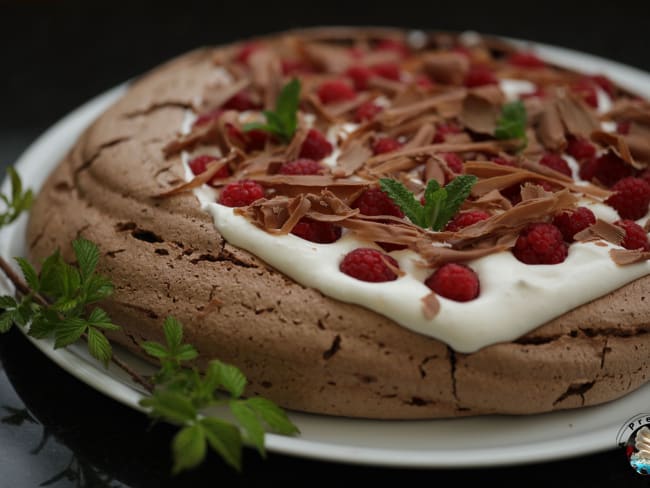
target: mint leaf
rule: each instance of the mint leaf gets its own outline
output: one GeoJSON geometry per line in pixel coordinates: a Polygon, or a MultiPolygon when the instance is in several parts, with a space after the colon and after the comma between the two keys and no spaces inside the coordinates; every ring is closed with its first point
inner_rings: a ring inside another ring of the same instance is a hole
{"type": "Polygon", "coordinates": [[[112,349],[110,343],[103,333],[92,327],[88,328],[88,347],[91,355],[103,363],[106,368],[112,355],[112,349]]]}
{"type": "Polygon", "coordinates": [[[287,144],[290,141],[294,134],[297,127],[297,115],[299,106],[301,85],[299,80],[294,78],[283,87],[276,101],[275,111],[263,111],[267,123],[252,122],[244,125],[243,130],[247,132],[256,129],[265,131],[275,135],[287,144]]]}
{"type": "Polygon", "coordinates": [[[442,230],[450,219],[457,213],[463,203],[470,194],[473,186],[479,179],[473,175],[458,175],[443,188],[447,195],[439,211],[435,220],[432,225],[433,229],[437,231],[442,230]]]}
{"type": "Polygon", "coordinates": [[[163,419],[173,423],[183,425],[196,419],[198,413],[196,409],[188,399],[182,394],[174,391],[162,390],[157,389],[151,396],[140,401],[141,406],[151,409],[150,415],[154,417],[163,419]]]}
{"type": "Polygon", "coordinates": [[[271,430],[279,434],[286,435],[293,435],[299,433],[299,429],[290,421],[283,409],[268,399],[261,397],[253,397],[244,401],[251,408],[261,417],[271,430]]]}
{"type": "Polygon", "coordinates": [[[231,466],[238,470],[241,470],[242,441],[240,431],[233,425],[219,419],[208,417],[200,420],[200,423],[203,427],[205,435],[211,447],[231,466]]]}
{"type": "Polygon", "coordinates": [[[31,190],[23,191],[23,186],[20,177],[13,167],[8,167],[7,171],[11,184],[11,196],[9,197],[0,193],[0,198],[4,203],[6,207],[5,212],[0,214],[0,227],[7,225],[16,220],[22,212],[30,208],[33,200],[33,194],[31,190]]]}
{"type": "Polygon", "coordinates": [[[176,474],[184,470],[193,468],[202,462],[205,457],[206,451],[206,437],[202,426],[198,422],[196,424],[186,427],[179,431],[174,438],[172,442],[172,449],[174,460],[174,464],[172,473],[176,474]]]}
{"type": "Polygon", "coordinates": [[[498,139],[521,139],[525,146],[527,143],[526,129],[527,125],[527,114],[523,102],[519,101],[514,101],[503,105],[500,117],[497,121],[497,125],[494,136],[498,139]]]}
{"type": "Polygon", "coordinates": [[[82,318],[71,317],[64,320],[59,324],[57,326],[55,330],[55,343],[54,347],[55,349],[67,346],[75,342],[86,332],[87,324],[82,318]]]}
{"type": "Polygon", "coordinates": [[[417,200],[414,196],[402,183],[392,179],[383,178],[379,180],[381,189],[397,204],[404,213],[414,224],[424,228],[427,227],[422,205],[417,200]]]}
{"type": "Polygon", "coordinates": [[[100,253],[98,248],[94,243],[82,238],[78,238],[71,243],[74,250],[82,280],[87,280],[94,272],[98,262],[100,253]]]}
{"type": "Polygon", "coordinates": [[[210,363],[207,375],[209,378],[214,377],[218,385],[220,385],[230,393],[233,397],[238,398],[243,394],[247,381],[243,373],[235,366],[223,363],[217,360],[210,361],[210,363]]]}
{"type": "Polygon", "coordinates": [[[156,342],[150,341],[140,343],[140,347],[149,355],[153,357],[159,358],[159,359],[167,357],[168,353],[167,349],[162,345],[156,342]]]}
{"type": "Polygon", "coordinates": [[[256,412],[249,407],[245,401],[238,400],[229,402],[229,406],[232,413],[238,421],[244,431],[245,439],[255,446],[258,451],[263,457],[266,455],[264,443],[264,428],[260,421],[256,412]]]}
{"type": "Polygon", "coordinates": [[[436,231],[442,230],[446,224],[457,212],[462,204],[470,194],[472,186],[476,183],[477,179],[474,175],[459,175],[442,189],[434,179],[429,181],[425,190],[424,198],[425,202],[423,206],[408,189],[400,182],[390,179],[379,179],[381,188],[395,203],[414,224],[426,229],[431,228],[436,231]]]}
{"type": "Polygon", "coordinates": [[[40,285],[38,276],[35,270],[31,264],[25,259],[20,257],[14,258],[20,267],[26,282],[33,291],[38,291],[40,285]]]}
{"type": "Polygon", "coordinates": [[[183,332],[182,325],[172,316],[168,316],[165,320],[163,326],[164,333],[166,341],[170,351],[175,351],[177,347],[181,344],[183,337],[183,332]]]}

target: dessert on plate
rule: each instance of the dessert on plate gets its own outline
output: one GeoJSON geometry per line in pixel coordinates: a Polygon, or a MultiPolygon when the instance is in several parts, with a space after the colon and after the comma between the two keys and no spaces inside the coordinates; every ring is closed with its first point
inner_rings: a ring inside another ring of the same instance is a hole
{"type": "Polygon", "coordinates": [[[528,414],[594,405],[621,397],[647,382],[650,371],[650,254],[648,212],[650,196],[650,104],[600,74],[583,74],[555,66],[529,49],[475,34],[424,33],[387,29],[324,28],[290,32],[188,53],[146,74],[89,127],[47,181],[33,207],[28,229],[29,254],[36,263],[58,247],[70,258],[70,242],[79,235],[98,243],[103,254],[100,267],[117,289],[104,307],[124,330],[111,338],[137,353],[142,340],[161,340],[163,317],[172,314],[184,323],[188,340],[198,346],[203,362],[215,357],[239,366],[250,380],[248,394],[262,394],[288,408],[317,413],[368,418],[431,418],[489,414],[528,414]]]}

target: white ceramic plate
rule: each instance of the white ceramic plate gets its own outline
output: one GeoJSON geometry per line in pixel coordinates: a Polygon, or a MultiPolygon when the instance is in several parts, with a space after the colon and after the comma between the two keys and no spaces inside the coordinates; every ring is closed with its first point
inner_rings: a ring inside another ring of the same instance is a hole
{"type": "MultiPolygon", "coordinates": [[[[616,447],[617,432],[630,418],[650,411],[650,384],[624,398],[601,406],[549,414],[522,417],[506,416],[488,416],[464,419],[421,421],[379,421],[338,418],[291,412],[291,418],[300,427],[301,435],[295,438],[267,435],[268,450],[289,455],[360,464],[411,467],[469,467],[507,465],[537,462],[587,454],[616,447]]],[[[34,189],[39,189],[46,177],[71,146],[84,128],[124,92],[125,86],[120,86],[92,100],[70,114],[44,133],[23,155],[16,164],[25,182],[34,189]]],[[[138,402],[143,392],[122,372],[113,368],[106,370],[88,356],[82,347],[73,346],[65,350],[54,350],[48,341],[34,341],[35,345],[60,366],[92,387],[128,406],[139,409],[138,402]]],[[[603,73],[627,88],[650,98],[650,75],[639,70],[599,58],[556,47],[527,44],[545,58],[558,64],[587,73],[603,73]]],[[[0,253],[6,258],[23,254],[26,217],[22,216],[16,223],[0,232],[0,253]]],[[[123,351],[117,352],[137,369],[147,367],[143,362],[123,351]]],[[[1,277],[0,286],[9,286],[1,277]]],[[[9,187],[6,181],[3,192],[9,187]]]]}

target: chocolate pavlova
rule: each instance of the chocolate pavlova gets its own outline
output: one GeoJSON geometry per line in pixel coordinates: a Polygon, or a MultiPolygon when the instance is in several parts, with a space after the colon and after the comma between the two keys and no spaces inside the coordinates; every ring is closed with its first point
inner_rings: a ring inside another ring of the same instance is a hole
{"type": "Polygon", "coordinates": [[[260,393],[286,407],[311,412],[371,418],[429,418],[496,413],[526,414],[592,405],[618,398],[646,383],[650,367],[650,328],[648,214],[650,196],[650,104],[600,75],[584,75],[551,65],[533,53],[489,37],[347,28],[295,31],[223,47],[201,49],[171,61],[140,79],[85,132],[48,180],[35,203],[28,228],[29,253],[36,263],[58,247],[71,258],[70,241],[80,235],[97,243],[104,254],[99,267],[115,283],[115,294],[103,306],[124,330],[111,338],[138,353],[142,340],[162,340],[162,318],[172,314],[184,323],[188,340],[197,346],[205,362],[214,357],[239,366],[250,380],[248,394],[260,393]]]}

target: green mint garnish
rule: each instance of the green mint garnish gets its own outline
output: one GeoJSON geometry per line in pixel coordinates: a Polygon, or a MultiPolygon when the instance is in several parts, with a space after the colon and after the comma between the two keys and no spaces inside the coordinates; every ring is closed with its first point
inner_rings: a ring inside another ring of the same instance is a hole
{"type": "Polygon", "coordinates": [[[183,427],[173,439],[172,448],[174,460],[173,473],[197,466],[205,458],[207,445],[216,451],[228,464],[237,469],[241,469],[241,451],[244,440],[256,447],[260,454],[265,455],[264,437],[267,430],[286,435],[296,434],[298,430],[282,409],[269,400],[259,397],[241,398],[248,380],[237,367],[215,360],[210,362],[206,372],[202,374],[195,368],[181,367],[181,362],[195,358],[197,354],[193,346],[182,343],[182,325],[172,317],[168,317],[164,326],[166,345],[153,342],[143,344],[144,351],[161,360],[162,368],[155,378],[156,388],[151,396],[142,400],[141,405],[150,409],[151,416],[169,421],[183,427]],[[240,427],[217,418],[201,414],[206,408],[226,404],[240,427]]]}
{"type": "Polygon", "coordinates": [[[120,329],[103,309],[88,306],[113,294],[113,284],[95,271],[101,254],[96,245],[84,239],[77,239],[72,244],[76,259],[76,266],[65,263],[58,250],[43,261],[40,275],[26,259],[16,258],[24,277],[24,283],[0,257],[0,266],[20,291],[20,299],[9,296],[0,296],[0,333],[6,332],[15,324],[25,328],[29,325],[28,334],[36,338],[54,338],[54,347],[66,347],[82,338],[86,341],[90,354],[106,365],[111,360],[151,393],[139,403],[148,409],[151,417],[165,420],[180,427],[172,442],[173,474],[192,468],[203,462],[209,447],[236,469],[241,469],[242,447],[245,441],[257,448],[261,455],[265,456],[265,433],[269,431],[284,435],[294,435],[299,431],[279,406],[263,397],[242,398],[248,380],[237,367],[215,360],[210,361],[205,372],[200,372],[196,366],[187,367],[185,363],[196,358],[199,354],[194,346],[183,342],[183,328],[181,323],[173,317],[167,317],[163,326],[165,345],[152,341],[141,344],[142,350],[160,361],[161,367],[153,377],[153,384],[113,355],[111,346],[104,331],[120,329]],[[235,423],[216,417],[208,408],[221,405],[228,407],[235,423]]]}
{"type": "Polygon", "coordinates": [[[526,133],[527,121],[527,114],[524,104],[520,101],[514,101],[503,105],[500,117],[497,121],[497,125],[494,136],[498,139],[520,139],[523,143],[522,150],[527,144],[527,137],[526,133]]]}
{"type": "Polygon", "coordinates": [[[0,213],[0,227],[7,225],[16,220],[21,213],[31,207],[33,196],[31,189],[23,192],[22,183],[18,174],[14,168],[10,167],[6,169],[11,182],[11,196],[0,194],[0,198],[4,203],[6,207],[5,213],[0,213]]]}
{"type": "Polygon", "coordinates": [[[263,130],[279,137],[283,142],[288,143],[294,135],[297,125],[297,115],[299,104],[299,98],[301,86],[299,80],[294,78],[283,87],[276,101],[276,106],[274,111],[263,111],[266,118],[266,123],[249,123],[244,125],[243,129],[246,131],[257,129],[263,130]]]}
{"type": "Polygon", "coordinates": [[[435,232],[442,230],[450,219],[457,213],[461,205],[469,195],[472,187],[478,179],[472,175],[459,175],[444,187],[440,187],[434,179],[429,181],[424,194],[424,206],[415,197],[402,183],[392,179],[379,179],[380,187],[400,208],[404,213],[414,224],[426,229],[432,228],[435,232]]]}

